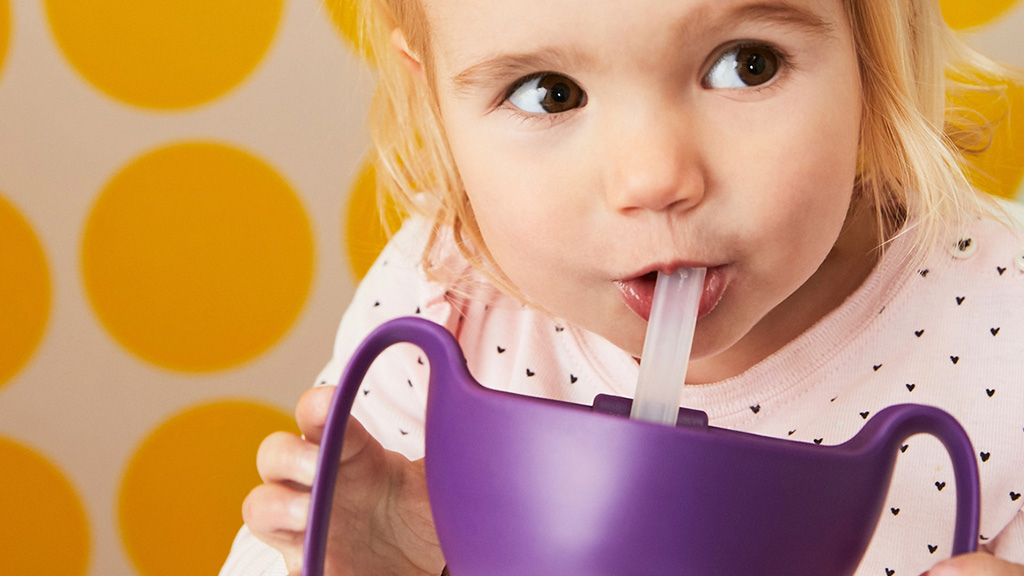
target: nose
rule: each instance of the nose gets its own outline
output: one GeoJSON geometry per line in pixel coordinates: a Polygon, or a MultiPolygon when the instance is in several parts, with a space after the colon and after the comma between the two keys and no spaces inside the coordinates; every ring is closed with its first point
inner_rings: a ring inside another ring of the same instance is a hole
{"type": "Polygon", "coordinates": [[[620,212],[686,210],[700,204],[705,192],[705,166],[700,149],[700,138],[694,124],[682,114],[666,113],[666,108],[659,107],[646,110],[634,110],[620,115],[609,125],[605,184],[607,201],[611,209],[620,212]]]}

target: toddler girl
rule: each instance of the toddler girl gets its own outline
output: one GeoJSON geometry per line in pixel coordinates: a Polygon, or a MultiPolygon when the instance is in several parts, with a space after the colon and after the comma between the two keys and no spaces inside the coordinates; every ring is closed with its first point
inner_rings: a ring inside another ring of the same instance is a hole
{"type": "MultiPolygon", "coordinates": [[[[976,75],[1000,73],[951,37],[933,0],[517,0],[379,0],[369,3],[367,33],[381,77],[373,114],[380,179],[410,214],[363,282],[341,324],[333,357],[318,382],[334,385],[353,349],[371,329],[390,318],[417,314],[446,326],[462,344],[472,373],[487,387],[589,404],[598,392],[632,397],[656,274],[696,265],[707,269],[683,404],[708,412],[712,425],[801,441],[835,445],[852,437],[872,414],[891,404],[913,402],[938,406],[958,417],[977,447],[982,486],[981,553],[948,561],[955,503],[949,460],[938,441],[916,436],[903,445],[882,519],[857,575],[1024,574],[1024,236],[1016,210],[975,193],[964,175],[958,143],[975,142],[992,127],[966,124],[969,113],[946,108],[946,90],[968,90],[976,75]]],[[[445,564],[432,525],[423,474],[423,419],[428,368],[417,348],[400,345],[386,352],[372,370],[355,405],[336,491],[327,566],[331,575],[440,574],[445,564]]],[[[303,437],[280,433],[266,439],[256,461],[264,482],[246,500],[243,527],[222,574],[297,574],[317,446],[333,386],[312,389],[300,400],[296,415],[303,437]]]]}

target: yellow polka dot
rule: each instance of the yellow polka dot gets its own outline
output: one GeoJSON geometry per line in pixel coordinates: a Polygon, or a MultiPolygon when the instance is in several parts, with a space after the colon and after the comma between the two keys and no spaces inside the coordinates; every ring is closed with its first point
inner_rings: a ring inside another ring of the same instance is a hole
{"type": "Polygon", "coordinates": [[[351,47],[368,60],[372,60],[371,56],[372,52],[368,43],[364,42],[359,31],[359,16],[358,7],[360,0],[323,0],[323,4],[327,9],[338,31],[351,47]]]}
{"type": "Polygon", "coordinates": [[[135,105],[161,109],[173,109],[191,106],[216,98],[241,82],[257,65],[273,40],[281,14],[283,0],[102,0],[45,0],[50,25],[58,43],[69,61],[89,81],[110,96],[135,105]]]}
{"type": "Polygon", "coordinates": [[[38,453],[14,441],[0,438],[0,507],[3,519],[0,523],[0,560],[3,574],[47,574],[67,576],[80,576],[86,573],[90,550],[90,538],[87,517],[82,503],[74,488],[59,469],[38,453]]]}
{"type": "MultiPolygon", "coordinates": [[[[976,186],[990,193],[1007,198],[1015,197],[1024,177],[1024,85],[1010,84],[1007,89],[994,91],[982,89],[954,92],[951,96],[951,103],[962,110],[963,120],[954,120],[965,124],[990,123],[996,128],[987,130],[973,147],[968,141],[966,157],[972,179],[976,186]]],[[[1005,81],[992,78],[983,78],[989,84],[1006,86],[1005,81]]]]}
{"type": "Polygon", "coordinates": [[[7,0],[0,0],[0,72],[2,72],[5,60],[11,27],[10,23],[11,19],[11,15],[9,6],[7,0]]]}
{"type": "Polygon", "coordinates": [[[25,365],[39,345],[43,335],[49,314],[51,298],[50,278],[46,259],[41,245],[31,227],[15,208],[0,195],[0,320],[0,386],[6,383],[25,365]]]}
{"type": "Polygon", "coordinates": [[[241,525],[241,504],[247,493],[260,482],[254,465],[256,450],[262,439],[271,432],[279,430],[297,431],[292,419],[279,410],[243,401],[223,401],[187,410],[162,423],[142,442],[128,463],[120,486],[118,512],[121,539],[131,561],[142,576],[194,574],[217,574],[235,534],[241,525]]]}
{"type": "Polygon", "coordinates": [[[1021,0],[940,0],[941,10],[946,21],[953,28],[959,30],[968,29],[987,24],[998,18],[1021,0]]]}
{"type": "Polygon", "coordinates": [[[101,322],[118,341],[140,357],[161,366],[181,371],[209,371],[233,366],[257,356],[281,338],[299,315],[309,292],[314,266],[314,248],[310,222],[295,192],[269,165],[242,151],[215,143],[191,142],[158,149],[133,161],[110,181],[94,205],[85,228],[82,250],[82,268],[87,294],[101,322]]]}
{"type": "Polygon", "coordinates": [[[351,189],[345,220],[345,244],[354,276],[358,279],[362,279],[387,242],[388,230],[393,231],[399,227],[402,218],[396,205],[390,197],[386,198],[384,209],[386,219],[382,223],[380,209],[378,205],[375,171],[371,162],[366,161],[351,189]]]}

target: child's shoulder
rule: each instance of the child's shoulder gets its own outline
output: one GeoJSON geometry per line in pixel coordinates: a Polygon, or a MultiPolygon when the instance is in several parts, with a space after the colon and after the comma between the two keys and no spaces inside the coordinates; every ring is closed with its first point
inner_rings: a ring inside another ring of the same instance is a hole
{"type": "Polygon", "coordinates": [[[891,383],[896,399],[937,404],[962,417],[971,414],[988,427],[998,420],[1005,423],[1007,430],[1020,430],[1023,424],[1018,415],[1024,411],[1024,388],[1021,384],[1024,367],[1024,230],[1024,206],[1006,205],[1008,219],[978,218],[958,236],[945,239],[921,264],[892,281],[898,286],[867,330],[856,360],[881,369],[867,370],[862,380],[866,398],[878,394],[874,383],[880,379],[891,383]]]}
{"type": "Polygon", "coordinates": [[[464,283],[479,281],[478,275],[456,246],[450,230],[436,229],[434,223],[418,214],[405,219],[400,229],[394,233],[364,277],[360,280],[345,316],[364,315],[369,324],[374,325],[399,316],[423,316],[443,325],[447,324],[452,313],[449,304],[451,294],[461,291],[464,283]],[[434,248],[429,254],[424,252],[433,236],[434,248]]]}
{"type": "Polygon", "coordinates": [[[946,244],[935,251],[929,263],[941,273],[948,273],[952,281],[959,283],[967,282],[976,283],[982,288],[998,292],[1018,293],[1024,289],[1024,204],[999,201],[996,205],[1000,213],[996,216],[983,216],[970,223],[962,234],[954,238],[947,239],[946,244]]]}
{"type": "Polygon", "coordinates": [[[979,218],[974,226],[970,227],[970,233],[979,235],[995,246],[1005,246],[1011,249],[1017,248],[1015,252],[1024,246],[1024,203],[1013,202],[1000,199],[996,199],[994,204],[996,211],[995,216],[984,216],[979,218]]]}

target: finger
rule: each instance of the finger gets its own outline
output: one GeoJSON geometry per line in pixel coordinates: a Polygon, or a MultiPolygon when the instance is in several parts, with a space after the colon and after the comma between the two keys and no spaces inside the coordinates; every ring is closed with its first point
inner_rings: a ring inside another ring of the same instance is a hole
{"type": "Polygon", "coordinates": [[[347,424],[342,448],[341,461],[342,465],[352,460],[362,454],[366,449],[371,448],[367,453],[373,453],[375,449],[379,449],[380,445],[365,429],[358,420],[354,418],[350,418],[347,424]]]}
{"type": "Polygon", "coordinates": [[[263,484],[253,489],[243,502],[242,511],[243,519],[254,536],[284,553],[300,551],[304,536],[308,515],[310,497],[308,493],[296,490],[277,484],[263,484]]]}
{"type": "Polygon", "coordinates": [[[315,444],[319,444],[330,405],[336,390],[336,386],[324,386],[308,389],[301,395],[296,407],[296,420],[300,430],[305,438],[315,444]]]}
{"type": "MultiPolygon", "coordinates": [[[[310,388],[301,396],[296,408],[296,420],[305,440],[314,444],[319,444],[322,439],[323,431],[330,405],[334,397],[336,387],[332,386],[310,388]]],[[[361,424],[354,418],[350,417],[347,424],[342,450],[341,461],[343,463],[358,455],[369,443],[370,437],[361,424]]]]}
{"type": "Polygon", "coordinates": [[[307,491],[313,482],[318,452],[316,445],[287,432],[275,432],[264,439],[257,451],[257,469],[262,480],[267,483],[290,483],[307,491]]]}

